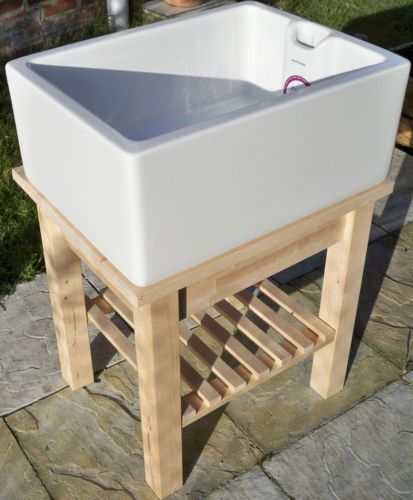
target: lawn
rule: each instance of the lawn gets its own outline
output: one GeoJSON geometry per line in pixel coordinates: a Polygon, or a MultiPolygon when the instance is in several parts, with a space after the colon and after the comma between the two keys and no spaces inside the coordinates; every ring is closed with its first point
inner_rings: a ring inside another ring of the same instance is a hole
{"type": "MultiPolygon", "coordinates": [[[[32,279],[40,271],[44,269],[39,230],[35,205],[13,182],[11,176],[11,169],[21,163],[17,138],[5,74],[4,65],[7,61],[2,61],[0,76],[0,298],[11,292],[17,283],[32,279]]],[[[75,36],[64,36],[45,42],[45,48],[50,48],[108,33],[106,17],[103,13],[96,17],[75,36]]],[[[138,26],[160,20],[155,16],[144,14],[139,0],[135,0],[133,7],[132,26],[138,26]]]]}
{"type": "MultiPolygon", "coordinates": [[[[0,75],[0,297],[10,292],[18,282],[32,279],[34,275],[43,269],[43,264],[36,212],[33,204],[14,184],[11,179],[11,169],[20,164],[19,150],[4,71],[3,63],[0,75]]],[[[368,37],[369,41],[389,48],[404,43],[413,41],[413,4],[411,0],[327,0],[323,1],[311,0],[280,0],[272,2],[268,2],[304,17],[352,34],[358,33],[368,37]]],[[[104,34],[109,32],[104,14],[96,18],[74,37],[64,37],[54,40],[48,40],[45,44],[45,49],[71,42],[104,34]]],[[[136,26],[155,21],[158,18],[144,15],[140,0],[135,0],[132,7],[133,18],[132,25],[136,26]]]]}
{"type": "Polygon", "coordinates": [[[278,0],[269,3],[303,17],[351,34],[360,34],[367,35],[370,42],[389,48],[405,43],[413,41],[413,0],[325,0],[321,1],[311,0],[278,0]]]}

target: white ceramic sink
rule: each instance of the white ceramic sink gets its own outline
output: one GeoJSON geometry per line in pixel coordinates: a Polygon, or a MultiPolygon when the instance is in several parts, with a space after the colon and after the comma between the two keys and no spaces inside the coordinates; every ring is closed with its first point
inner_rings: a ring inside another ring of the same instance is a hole
{"type": "Polygon", "coordinates": [[[410,63],[385,50],[269,7],[247,1],[214,10],[119,33],[21,58],[6,65],[23,160],[28,179],[123,273],[136,285],[146,285],[206,260],[382,181],[388,174],[410,63]],[[289,76],[298,75],[312,84],[308,87],[294,81],[284,96],[282,89],[289,76]]]}

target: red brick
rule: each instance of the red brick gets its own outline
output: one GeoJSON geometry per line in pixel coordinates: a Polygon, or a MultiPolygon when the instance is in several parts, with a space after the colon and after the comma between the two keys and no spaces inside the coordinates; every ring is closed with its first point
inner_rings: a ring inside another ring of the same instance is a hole
{"type": "Polygon", "coordinates": [[[101,6],[93,4],[91,5],[85,6],[83,9],[79,9],[79,10],[76,15],[76,20],[81,23],[83,23],[93,17],[97,15],[101,10],[101,6]]]}
{"type": "Polygon", "coordinates": [[[4,1],[0,1],[0,15],[2,15],[10,13],[15,11],[21,8],[22,4],[22,0],[2,0],[4,1]]]}
{"type": "Polygon", "coordinates": [[[49,17],[68,11],[77,8],[77,0],[56,0],[54,3],[47,5],[43,8],[43,17],[49,17]]]}
{"type": "Polygon", "coordinates": [[[14,31],[18,29],[28,27],[32,27],[40,23],[38,11],[32,11],[28,12],[22,12],[19,14],[2,18],[0,21],[0,31],[6,32],[10,31],[14,31]]]}

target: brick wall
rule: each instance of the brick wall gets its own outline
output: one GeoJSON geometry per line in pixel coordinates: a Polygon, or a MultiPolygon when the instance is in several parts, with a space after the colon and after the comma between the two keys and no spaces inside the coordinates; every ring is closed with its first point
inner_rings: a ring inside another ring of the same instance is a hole
{"type": "Polygon", "coordinates": [[[0,59],[8,58],[22,55],[31,51],[42,50],[45,40],[64,34],[80,31],[82,24],[96,15],[98,11],[105,8],[106,0],[0,0],[0,59]]]}

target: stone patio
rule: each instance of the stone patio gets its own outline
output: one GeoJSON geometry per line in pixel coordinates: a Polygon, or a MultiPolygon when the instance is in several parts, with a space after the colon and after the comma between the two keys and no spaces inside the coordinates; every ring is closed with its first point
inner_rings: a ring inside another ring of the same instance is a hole
{"type": "MultiPolygon", "coordinates": [[[[413,158],[397,149],[391,170],[396,182],[396,193],[376,207],[349,368],[345,389],[329,400],[324,400],[309,388],[311,360],[293,367],[185,429],[183,434],[186,484],[173,498],[210,499],[359,498],[372,499],[413,498],[413,279],[413,158]]],[[[155,498],[144,479],[137,378],[133,369],[118,356],[100,333],[90,328],[96,383],[74,393],[61,380],[46,278],[40,274],[34,281],[19,285],[14,293],[0,301],[0,498],[11,499],[90,499],[155,498]]],[[[274,277],[287,292],[317,312],[321,289],[323,256],[319,255],[274,277]]],[[[85,269],[85,288],[90,295],[101,284],[85,269]]]]}

